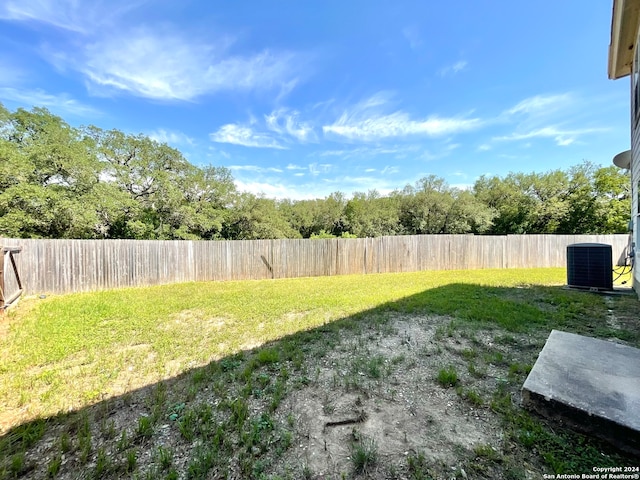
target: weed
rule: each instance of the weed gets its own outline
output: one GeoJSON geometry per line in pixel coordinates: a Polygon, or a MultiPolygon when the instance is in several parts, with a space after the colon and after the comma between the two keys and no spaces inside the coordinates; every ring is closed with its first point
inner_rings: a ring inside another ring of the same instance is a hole
{"type": "Polygon", "coordinates": [[[205,369],[198,369],[192,373],[191,377],[191,381],[194,386],[196,386],[204,382],[207,378],[207,373],[205,369]]]}
{"type": "Polygon", "coordinates": [[[284,397],[286,389],[285,386],[285,380],[281,375],[276,382],[273,392],[271,401],[269,405],[269,409],[272,413],[277,409],[284,397]]]}
{"type": "Polygon", "coordinates": [[[407,457],[407,461],[409,477],[412,480],[432,480],[432,478],[428,472],[427,463],[424,454],[420,453],[416,455],[412,453],[407,457]]]}
{"type": "Polygon", "coordinates": [[[496,351],[485,354],[484,358],[487,363],[492,364],[498,366],[505,364],[505,360],[504,356],[501,352],[497,351],[496,351]]]}
{"type": "Polygon", "coordinates": [[[511,377],[515,377],[517,375],[525,375],[529,373],[531,371],[532,367],[530,364],[526,364],[514,363],[509,366],[509,374],[511,377]]]}
{"type": "Polygon", "coordinates": [[[11,457],[9,470],[14,477],[20,476],[26,469],[26,458],[24,452],[18,452],[11,457]]]}
{"type": "Polygon", "coordinates": [[[138,418],[138,423],[136,433],[138,439],[148,439],[152,437],[153,433],[153,427],[152,418],[148,416],[142,416],[138,418]]]}
{"type": "Polygon", "coordinates": [[[441,386],[446,387],[450,387],[454,386],[458,384],[458,376],[454,366],[450,366],[445,368],[440,369],[437,376],[437,381],[441,386]]]}
{"type": "Polygon", "coordinates": [[[127,451],[126,457],[126,461],[125,470],[127,473],[131,473],[136,469],[137,465],[137,453],[135,449],[132,449],[127,451]]]}
{"type": "Polygon", "coordinates": [[[378,455],[377,448],[374,439],[367,437],[356,432],[353,433],[356,441],[352,443],[351,453],[350,457],[353,465],[354,472],[357,474],[365,473],[377,463],[378,455]]]}
{"type": "Polygon", "coordinates": [[[111,421],[107,422],[103,419],[101,423],[101,427],[100,429],[105,439],[108,440],[115,438],[116,434],[115,423],[112,419],[111,421]]]}
{"type": "Polygon", "coordinates": [[[481,396],[476,391],[472,390],[468,389],[470,390],[465,390],[461,392],[461,396],[470,403],[475,406],[481,406],[485,403],[484,402],[481,396]]]}
{"type": "Polygon", "coordinates": [[[464,359],[469,360],[473,359],[477,357],[477,351],[473,349],[465,349],[460,352],[462,356],[464,359]]]}
{"type": "Polygon", "coordinates": [[[290,427],[288,428],[293,428],[295,425],[296,421],[294,416],[292,413],[288,413],[286,418],[287,424],[290,427]]]}
{"type": "Polygon", "coordinates": [[[335,404],[327,397],[324,399],[322,408],[324,414],[329,415],[335,412],[335,404]]]}
{"type": "Polygon", "coordinates": [[[178,480],[179,476],[178,472],[173,468],[166,474],[165,480],[178,480]]]}
{"type": "Polygon", "coordinates": [[[170,449],[160,445],[156,451],[155,458],[157,462],[162,470],[166,470],[172,465],[173,461],[173,451],[170,449]]]}
{"type": "Polygon", "coordinates": [[[314,473],[313,471],[308,464],[305,463],[302,468],[302,473],[301,478],[304,480],[310,480],[314,477],[314,473]]]}
{"type": "Polygon", "coordinates": [[[467,369],[469,373],[473,376],[477,378],[482,378],[486,377],[486,370],[484,369],[479,369],[477,368],[475,363],[474,362],[470,362],[467,369]]]}
{"type": "Polygon", "coordinates": [[[270,365],[278,363],[280,360],[280,351],[275,348],[266,348],[259,350],[255,357],[258,365],[270,365]]]}
{"type": "Polygon", "coordinates": [[[210,447],[208,448],[204,445],[199,445],[195,450],[191,460],[187,467],[186,477],[188,480],[195,479],[204,479],[215,464],[215,459],[214,450],[210,447]]]}
{"type": "Polygon", "coordinates": [[[164,411],[164,406],[166,402],[167,398],[167,388],[165,382],[159,382],[153,389],[150,401],[150,405],[148,405],[151,411],[150,419],[152,424],[157,422],[161,417],[164,411]]]}
{"type": "Polygon", "coordinates": [[[55,478],[59,472],[62,464],[62,459],[61,455],[55,455],[50,461],[47,467],[47,477],[51,478],[55,478]]]}
{"type": "Polygon", "coordinates": [[[111,465],[108,457],[104,448],[100,447],[97,452],[96,462],[95,467],[93,473],[94,478],[98,479],[104,476],[109,470],[111,465]]]}
{"type": "Polygon", "coordinates": [[[402,363],[406,360],[406,355],[402,354],[398,354],[400,355],[394,356],[391,360],[391,364],[395,366],[396,366],[402,363]]]}
{"type": "Polygon", "coordinates": [[[126,430],[122,430],[120,438],[116,444],[116,448],[120,451],[123,451],[129,448],[131,444],[130,440],[128,438],[126,430]]]}
{"type": "Polygon", "coordinates": [[[87,422],[87,427],[86,431],[82,429],[78,434],[78,445],[80,452],[79,456],[80,462],[84,464],[89,460],[92,450],[92,444],[91,435],[87,422]]]}
{"type": "Polygon", "coordinates": [[[496,462],[501,460],[501,456],[491,445],[487,444],[480,444],[475,446],[473,450],[476,457],[484,458],[490,461],[496,462]]]}
{"type": "Polygon", "coordinates": [[[203,403],[186,410],[182,417],[177,422],[178,428],[181,434],[186,440],[190,441],[194,440],[198,435],[207,439],[213,429],[213,421],[214,423],[213,411],[210,405],[203,403]]]}
{"type": "Polygon", "coordinates": [[[61,453],[66,453],[70,451],[72,449],[72,445],[71,438],[67,432],[63,432],[59,439],[59,445],[61,453]]]}

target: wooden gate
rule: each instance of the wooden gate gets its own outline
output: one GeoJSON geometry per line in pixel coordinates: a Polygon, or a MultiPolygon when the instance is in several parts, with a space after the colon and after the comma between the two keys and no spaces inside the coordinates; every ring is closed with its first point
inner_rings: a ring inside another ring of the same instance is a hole
{"type": "Polygon", "coordinates": [[[13,255],[19,253],[23,247],[0,247],[2,254],[2,259],[0,262],[0,314],[4,312],[6,308],[19,298],[23,291],[22,284],[15,259],[13,255]]]}

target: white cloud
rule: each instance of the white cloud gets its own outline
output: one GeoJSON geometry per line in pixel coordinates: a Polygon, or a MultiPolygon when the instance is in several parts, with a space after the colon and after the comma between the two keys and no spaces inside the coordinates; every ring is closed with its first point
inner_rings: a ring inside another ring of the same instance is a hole
{"type": "Polygon", "coordinates": [[[417,135],[432,137],[459,133],[477,128],[483,124],[479,118],[444,118],[433,116],[419,120],[411,119],[407,113],[399,111],[394,113],[385,115],[374,115],[367,117],[353,115],[349,113],[344,114],[332,125],[323,126],[324,133],[330,135],[332,134],[352,140],[372,141],[390,138],[417,135]]]}
{"type": "Polygon", "coordinates": [[[315,163],[310,163],[308,166],[309,171],[312,176],[317,176],[321,174],[325,174],[327,173],[332,169],[333,165],[331,164],[320,164],[313,162],[315,163]]]}
{"type": "Polygon", "coordinates": [[[79,102],[65,93],[57,94],[50,94],[40,89],[28,90],[24,90],[8,87],[0,87],[0,100],[14,102],[28,108],[35,106],[46,108],[59,114],[67,114],[82,117],[95,117],[101,115],[100,111],[91,106],[79,102]]]}
{"type": "Polygon", "coordinates": [[[238,190],[242,192],[249,192],[256,195],[263,194],[269,198],[283,199],[304,200],[319,198],[321,195],[314,195],[313,190],[307,185],[297,185],[295,186],[279,183],[252,181],[246,181],[235,179],[234,182],[238,190]]]}
{"type": "Polygon", "coordinates": [[[462,71],[467,68],[468,62],[465,60],[461,60],[453,64],[446,66],[439,70],[438,73],[441,77],[445,77],[450,75],[454,75],[462,71]]]}
{"type": "Polygon", "coordinates": [[[285,147],[278,143],[277,140],[265,133],[256,132],[251,128],[246,126],[235,124],[227,124],[222,126],[219,130],[209,135],[211,140],[218,143],[227,143],[249,147],[262,148],[285,149],[285,147]]]}
{"type": "Polygon", "coordinates": [[[484,122],[477,118],[454,117],[445,118],[434,115],[423,119],[412,119],[407,112],[399,111],[387,114],[385,110],[390,102],[390,94],[386,92],[380,92],[357,104],[343,113],[333,124],[323,126],[323,133],[328,136],[336,136],[348,139],[368,142],[392,138],[412,136],[422,136],[433,137],[458,133],[480,127],[484,122]]]}
{"type": "Polygon", "coordinates": [[[148,137],[160,143],[164,143],[172,145],[185,145],[194,146],[195,144],[194,139],[181,132],[175,131],[170,131],[163,129],[158,129],[153,131],[148,134],[148,137]]]}
{"type": "Polygon", "coordinates": [[[572,102],[573,98],[569,92],[564,94],[552,95],[537,95],[523,100],[505,112],[507,115],[524,114],[543,114],[550,113],[564,106],[565,107],[572,102]]]}
{"type": "Polygon", "coordinates": [[[486,144],[482,144],[477,147],[477,151],[487,151],[491,150],[492,147],[490,145],[486,144]]]}
{"type": "Polygon", "coordinates": [[[201,40],[195,35],[157,27],[153,29],[141,27],[128,31],[118,30],[94,39],[89,35],[82,43],[77,52],[64,53],[47,46],[44,57],[60,69],[72,68],[85,75],[90,90],[96,95],[111,95],[117,92],[125,92],[137,96],[155,99],[191,101],[204,95],[237,90],[285,90],[289,92],[297,83],[295,62],[297,58],[293,53],[264,50],[258,53],[243,55],[235,55],[228,52],[234,40],[227,37],[218,38],[215,42],[201,40]]]}
{"type": "Polygon", "coordinates": [[[233,165],[228,167],[231,171],[246,171],[260,173],[265,173],[269,172],[274,173],[281,173],[284,171],[278,168],[272,167],[262,167],[254,165],[233,165]]]}
{"type": "Polygon", "coordinates": [[[395,166],[386,166],[381,170],[381,174],[385,175],[386,174],[392,174],[397,173],[399,172],[399,168],[395,166]]]}
{"type": "Polygon", "coordinates": [[[308,123],[299,120],[300,113],[296,111],[290,112],[286,109],[279,109],[265,116],[266,125],[270,130],[280,134],[285,134],[295,138],[301,142],[317,141],[317,137],[312,126],[308,123]]]}
{"type": "Polygon", "coordinates": [[[288,164],[286,168],[288,170],[305,170],[308,168],[301,166],[292,164],[288,164]]]}
{"type": "Polygon", "coordinates": [[[494,140],[501,141],[507,141],[522,140],[534,138],[553,138],[558,146],[567,146],[577,141],[578,137],[592,133],[598,133],[608,130],[605,128],[593,128],[571,129],[562,129],[555,126],[549,126],[522,133],[515,133],[508,135],[494,138],[494,140]]]}
{"type": "Polygon", "coordinates": [[[144,4],[148,0],[93,0],[89,2],[83,2],[76,0],[6,0],[0,4],[0,19],[4,20],[28,23],[38,23],[70,32],[83,35],[92,34],[101,29],[112,29],[118,18],[144,4]]]}

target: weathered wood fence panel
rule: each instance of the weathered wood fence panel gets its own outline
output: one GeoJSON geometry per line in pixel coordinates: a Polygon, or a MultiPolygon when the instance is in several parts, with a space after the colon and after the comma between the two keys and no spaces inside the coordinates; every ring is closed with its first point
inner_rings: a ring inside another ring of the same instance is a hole
{"type": "Polygon", "coordinates": [[[21,253],[16,256],[24,290],[27,294],[60,293],[193,281],[261,279],[453,269],[564,267],[566,263],[566,246],[574,243],[591,242],[612,244],[614,264],[624,259],[628,235],[520,235],[498,236],[450,235],[419,235],[353,239],[318,239],[310,240],[292,239],[241,241],[189,241],[0,239],[0,245],[22,247],[21,253]]]}

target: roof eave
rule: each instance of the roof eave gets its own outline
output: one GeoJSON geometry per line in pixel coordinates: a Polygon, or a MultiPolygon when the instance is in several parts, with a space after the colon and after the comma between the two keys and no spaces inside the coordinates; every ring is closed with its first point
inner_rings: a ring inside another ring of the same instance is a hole
{"type": "Polygon", "coordinates": [[[640,1],[636,0],[614,0],[613,7],[611,33],[611,42],[609,46],[609,50],[608,75],[610,79],[617,79],[629,75],[632,71],[633,57],[635,44],[640,16],[640,1]]]}

